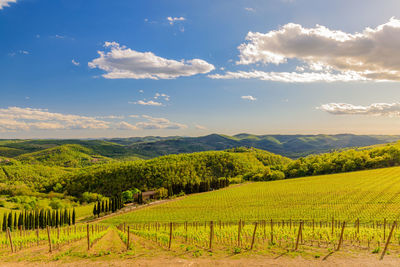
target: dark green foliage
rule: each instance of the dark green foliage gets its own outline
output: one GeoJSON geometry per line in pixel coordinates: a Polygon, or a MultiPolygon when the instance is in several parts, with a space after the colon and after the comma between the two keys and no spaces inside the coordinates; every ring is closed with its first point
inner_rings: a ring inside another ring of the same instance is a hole
{"type": "Polygon", "coordinates": [[[353,171],[387,167],[396,166],[400,165],[400,144],[380,146],[364,149],[357,150],[353,149],[337,152],[309,156],[305,158],[301,158],[288,164],[284,170],[286,178],[299,177],[323,174],[328,174],[353,171]]]}
{"type": "Polygon", "coordinates": [[[70,194],[74,195],[78,195],[86,191],[99,193],[110,196],[116,195],[131,188],[137,188],[142,191],[147,191],[148,189],[164,187],[168,189],[170,194],[178,194],[186,188],[192,188],[193,192],[197,192],[208,191],[213,188],[210,186],[221,177],[234,177],[238,175],[244,175],[248,173],[256,173],[263,172],[265,167],[257,158],[253,152],[236,153],[219,151],[221,152],[205,152],[189,154],[171,155],[145,161],[140,161],[120,163],[113,163],[82,170],[79,174],[72,176],[66,187],[70,194]]]}

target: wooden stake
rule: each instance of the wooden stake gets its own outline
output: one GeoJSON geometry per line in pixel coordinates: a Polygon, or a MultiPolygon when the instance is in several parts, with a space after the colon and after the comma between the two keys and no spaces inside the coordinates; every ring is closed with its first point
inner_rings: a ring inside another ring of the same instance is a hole
{"type": "Polygon", "coordinates": [[[384,233],[383,238],[385,241],[386,237],[386,218],[384,218],[384,233]]]}
{"type": "Polygon", "coordinates": [[[270,241],[272,245],[274,241],[273,240],[273,221],[271,218],[271,226],[270,224],[271,228],[271,234],[270,232],[271,237],[271,241],[270,241]]]}
{"type": "Polygon", "coordinates": [[[253,233],[251,247],[251,251],[253,248],[253,247],[255,239],[256,232],[257,228],[258,222],[255,222],[255,225],[253,233]]]}
{"type": "Polygon", "coordinates": [[[210,221],[210,235],[209,250],[212,251],[212,246],[214,231],[214,225],[213,221],[210,221]]]}
{"type": "Polygon", "coordinates": [[[343,241],[343,237],[345,225],[345,221],[343,221],[341,233],[338,245],[336,251],[339,251],[340,249],[340,247],[343,241]]]}
{"type": "Polygon", "coordinates": [[[171,247],[172,235],[172,231],[173,225],[172,227],[172,223],[171,221],[169,227],[170,225],[169,243],[168,248],[170,251],[171,247]]]}
{"type": "Polygon", "coordinates": [[[51,254],[52,250],[51,235],[49,226],[45,227],[47,228],[47,232],[49,245],[49,251],[51,254]]]}
{"type": "Polygon", "coordinates": [[[36,230],[37,242],[37,246],[39,246],[40,239],[39,238],[39,226],[36,230]]]}
{"type": "Polygon", "coordinates": [[[382,260],[383,259],[385,254],[386,254],[387,249],[391,239],[394,229],[397,224],[396,220],[393,224],[387,240],[385,246],[385,247],[381,255],[380,260],[382,260]]]}
{"type": "Polygon", "coordinates": [[[241,220],[239,220],[238,227],[238,241],[237,246],[240,247],[241,243],[240,241],[241,237],[241,229],[242,225],[241,220]]]}
{"type": "Polygon", "coordinates": [[[300,240],[300,238],[302,230],[302,222],[300,222],[299,227],[298,234],[295,247],[295,251],[297,251],[299,242],[300,240]]]}
{"type": "Polygon", "coordinates": [[[129,250],[130,236],[130,227],[128,224],[127,229],[127,250],[129,250]]]}
{"type": "Polygon", "coordinates": [[[9,238],[11,248],[11,252],[14,252],[13,243],[11,234],[9,226],[7,229],[7,233],[9,238]]]}
{"type": "Polygon", "coordinates": [[[90,228],[88,227],[90,227],[88,223],[87,225],[87,239],[88,251],[90,248],[90,228]]]}

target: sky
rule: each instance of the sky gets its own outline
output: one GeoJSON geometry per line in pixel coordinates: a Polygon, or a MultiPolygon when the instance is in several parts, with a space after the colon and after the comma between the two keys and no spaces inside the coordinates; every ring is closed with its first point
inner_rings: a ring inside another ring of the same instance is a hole
{"type": "Polygon", "coordinates": [[[400,134],[400,2],[396,0],[340,0],[332,1],[310,0],[170,0],[166,1],[98,0],[0,0],[0,138],[98,138],[142,136],[198,136],[214,133],[233,135],[241,133],[264,134],[400,134]]]}

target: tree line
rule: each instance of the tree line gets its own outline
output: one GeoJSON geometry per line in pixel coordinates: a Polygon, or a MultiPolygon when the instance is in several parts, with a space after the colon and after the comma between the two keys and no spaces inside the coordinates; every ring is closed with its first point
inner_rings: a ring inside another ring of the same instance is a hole
{"type": "Polygon", "coordinates": [[[123,203],[121,197],[117,197],[119,196],[106,200],[98,201],[96,202],[93,208],[93,216],[101,217],[100,216],[101,213],[106,213],[110,212],[113,213],[122,208],[123,207],[123,203]]]}
{"type": "Polygon", "coordinates": [[[23,228],[28,230],[40,228],[46,228],[46,226],[59,227],[66,225],[75,225],[76,221],[76,214],[75,209],[67,209],[47,210],[41,209],[43,210],[30,211],[14,212],[4,213],[3,215],[2,230],[5,231],[8,227],[12,230],[23,228]]]}

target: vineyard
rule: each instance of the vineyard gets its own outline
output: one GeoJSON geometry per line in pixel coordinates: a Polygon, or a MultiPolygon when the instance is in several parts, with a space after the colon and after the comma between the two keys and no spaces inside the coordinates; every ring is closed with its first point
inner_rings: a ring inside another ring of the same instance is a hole
{"type": "Polygon", "coordinates": [[[273,219],[278,221],[283,220],[303,220],[330,221],[332,217],[338,220],[352,222],[359,218],[362,223],[371,223],[375,221],[392,220],[399,220],[400,210],[400,167],[388,168],[364,171],[275,181],[251,183],[206,193],[190,195],[161,205],[147,207],[134,212],[111,218],[105,221],[117,225],[123,223],[154,222],[218,221],[229,222],[236,222],[240,220],[253,221],[259,221],[273,219]]]}
{"type": "Polygon", "coordinates": [[[301,257],[312,262],[317,262],[341,255],[340,257],[352,257],[356,255],[378,262],[382,259],[387,263],[396,259],[400,252],[400,228],[398,224],[400,211],[400,167],[382,169],[268,182],[261,182],[236,185],[214,191],[180,197],[157,204],[140,207],[131,212],[111,216],[91,224],[81,223],[71,226],[26,230],[22,227],[17,229],[10,228],[0,234],[0,260],[8,262],[21,261],[68,262],[88,259],[95,260],[126,261],[130,262],[142,259],[182,258],[194,260],[207,259],[219,260],[224,259],[243,259],[243,257],[264,257],[269,259],[285,255],[289,258],[301,257]]]}

